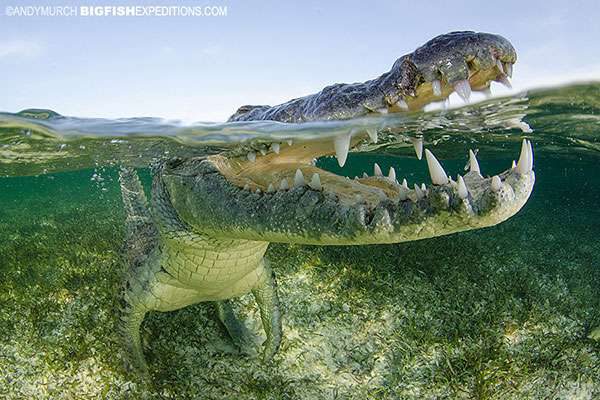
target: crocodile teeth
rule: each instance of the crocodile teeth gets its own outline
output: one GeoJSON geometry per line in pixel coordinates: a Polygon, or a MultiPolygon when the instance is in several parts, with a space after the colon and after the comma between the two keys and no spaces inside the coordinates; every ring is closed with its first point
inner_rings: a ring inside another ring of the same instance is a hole
{"type": "Polygon", "coordinates": [[[533,164],[533,156],[531,144],[525,139],[523,139],[522,143],[520,156],[516,168],[516,172],[523,174],[528,172],[532,170],[533,164]]]}
{"type": "Polygon", "coordinates": [[[449,98],[445,98],[442,103],[442,107],[445,111],[449,109],[449,98]]]}
{"type": "Polygon", "coordinates": [[[312,176],[312,178],[309,184],[310,187],[315,190],[321,190],[322,187],[319,174],[318,173],[314,173],[312,176]]]}
{"type": "Polygon", "coordinates": [[[294,187],[297,187],[302,186],[305,184],[305,180],[302,171],[299,169],[297,169],[295,173],[294,180],[294,187]]]}
{"type": "Polygon", "coordinates": [[[260,188],[257,188],[255,192],[256,194],[260,194],[261,192],[260,188]]]}
{"type": "Polygon", "coordinates": [[[288,139],[287,142],[288,145],[291,146],[293,145],[293,141],[292,139],[288,139]]]}
{"type": "Polygon", "coordinates": [[[471,94],[471,88],[469,83],[468,80],[463,80],[456,82],[454,85],[454,89],[459,96],[461,97],[464,102],[468,102],[469,99],[471,94]]]}
{"type": "Polygon", "coordinates": [[[377,111],[382,114],[386,114],[388,113],[388,109],[384,107],[385,108],[379,108],[377,111]]]}
{"type": "Polygon", "coordinates": [[[505,75],[501,75],[498,79],[497,77],[497,82],[501,83],[501,84],[509,89],[512,89],[512,85],[509,80],[505,75]]]}
{"type": "Polygon", "coordinates": [[[422,160],[423,146],[423,138],[418,137],[420,138],[412,138],[410,139],[412,143],[418,160],[422,160]]]}
{"type": "Polygon", "coordinates": [[[247,159],[252,162],[255,162],[256,160],[256,153],[254,152],[249,152],[247,155],[247,159]]]}
{"type": "Polygon", "coordinates": [[[533,168],[533,151],[531,141],[528,140],[527,143],[528,143],[529,153],[529,170],[532,170],[533,168]]]}
{"type": "Polygon", "coordinates": [[[468,196],[468,191],[466,185],[462,176],[458,175],[457,180],[457,184],[458,194],[461,199],[466,199],[468,196]]]}
{"type": "Polygon", "coordinates": [[[408,197],[408,189],[403,187],[401,187],[399,193],[398,193],[400,202],[401,201],[406,200],[408,197]]]}
{"type": "Polygon", "coordinates": [[[414,189],[416,194],[417,200],[419,200],[423,199],[425,195],[424,194],[421,188],[416,184],[414,184],[414,189]]]}
{"type": "Polygon", "coordinates": [[[380,166],[376,163],[374,165],[374,176],[383,176],[382,170],[381,170],[380,166]]]}
{"type": "Polygon", "coordinates": [[[280,183],[279,188],[281,190],[285,190],[289,189],[289,185],[287,179],[282,179],[280,183]]]}
{"type": "Polygon", "coordinates": [[[480,173],[480,168],[478,162],[474,153],[472,150],[469,150],[469,169],[470,171],[480,173]]]}
{"type": "Polygon", "coordinates": [[[513,64],[511,63],[505,63],[505,68],[506,74],[507,76],[512,78],[513,70],[513,64]]]}
{"type": "Polygon", "coordinates": [[[431,82],[433,93],[436,96],[441,96],[442,92],[441,91],[441,83],[439,80],[435,80],[431,82]]]}
{"type": "Polygon", "coordinates": [[[407,103],[403,99],[399,99],[396,104],[400,109],[404,110],[408,110],[409,108],[407,103]]]}
{"type": "Polygon", "coordinates": [[[367,134],[368,134],[370,138],[373,143],[377,143],[378,139],[377,131],[374,129],[368,128],[367,130],[366,128],[367,134]]]}
{"type": "Polygon", "coordinates": [[[267,150],[262,148],[260,150],[261,155],[264,156],[267,154],[267,150]]]}
{"type": "Polygon", "coordinates": [[[425,194],[427,190],[425,183],[422,183],[421,185],[421,189],[425,194]]]}
{"type": "Polygon", "coordinates": [[[402,186],[406,189],[410,189],[408,187],[408,184],[406,178],[404,178],[402,182],[402,186]]]}
{"type": "Polygon", "coordinates": [[[340,167],[343,167],[347,159],[348,154],[350,145],[351,138],[351,134],[347,133],[339,136],[336,136],[334,140],[334,146],[338,163],[340,167]]]}
{"type": "Polygon", "coordinates": [[[430,150],[425,149],[425,153],[429,171],[433,185],[443,185],[448,183],[448,178],[446,173],[441,165],[430,150]]]}
{"type": "Polygon", "coordinates": [[[496,65],[501,74],[505,74],[505,72],[503,64],[498,58],[496,61],[496,65]]]}
{"type": "Polygon", "coordinates": [[[369,177],[367,173],[365,172],[364,171],[362,177],[364,178],[368,178],[369,177]]]}
{"type": "Polygon", "coordinates": [[[280,150],[280,144],[278,143],[272,143],[270,147],[273,152],[277,154],[279,154],[280,150]]]}
{"type": "Polygon", "coordinates": [[[388,175],[388,179],[395,183],[396,180],[396,172],[394,168],[392,167],[390,167],[388,175]]]}
{"type": "Polygon", "coordinates": [[[243,190],[250,190],[250,188],[248,184],[245,184],[243,188],[243,190]]]}
{"type": "Polygon", "coordinates": [[[501,189],[502,186],[502,182],[498,175],[496,175],[492,177],[491,186],[492,191],[497,192],[501,189]]]}
{"type": "Polygon", "coordinates": [[[275,190],[275,189],[272,183],[270,183],[267,189],[267,192],[270,193],[274,192],[275,190]]]}
{"type": "Polygon", "coordinates": [[[512,160],[512,164],[511,167],[512,169],[516,168],[517,164],[516,166],[516,161],[514,160],[512,160]]]}

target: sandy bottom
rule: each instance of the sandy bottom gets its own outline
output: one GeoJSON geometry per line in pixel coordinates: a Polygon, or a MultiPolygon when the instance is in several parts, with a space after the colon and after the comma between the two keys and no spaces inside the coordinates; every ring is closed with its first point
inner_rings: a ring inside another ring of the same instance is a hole
{"type": "MultiPolygon", "coordinates": [[[[31,184],[41,189],[33,195],[8,185],[0,212],[0,397],[9,399],[162,398],[231,399],[402,399],[464,398],[495,399],[550,398],[587,399],[600,398],[600,342],[588,336],[600,323],[600,243],[598,239],[599,211],[583,201],[564,209],[563,192],[536,193],[524,210],[510,221],[490,229],[398,245],[346,247],[271,246],[267,254],[278,278],[283,314],[284,341],[271,366],[241,354],[231,345],[210,304],[199,304],[172,313],[152,313],[144,322],[143,333],[154,386],[149,388],[125,373],[116,336],[116,293],[121,272],[122,214],[116,183],[107,179],[106,192],[77,177],[36,178],[31,184]]],[[[258,336],[262,332],[251,296],[238,300],[237,309],[258,336]]]]}

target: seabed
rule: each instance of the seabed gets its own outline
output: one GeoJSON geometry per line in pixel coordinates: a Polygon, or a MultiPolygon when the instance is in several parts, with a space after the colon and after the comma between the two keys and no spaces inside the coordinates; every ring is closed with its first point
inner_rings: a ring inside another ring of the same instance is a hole
{"type": "MultiPolygon", "coordinates": [[[[122,269],[123,213],[114,169],[105,173],[107,191],[90,186],[91,171],[2,180],[0,219],[0,397],[8,399],[164,398],[169,399],[510,399],[591,399],[600,397],[600,344],[596,330],[600,323],[600,246],[594,221],[600,221],[600,212],[592,197],[583,198],[566,183],[585,166],[576,162],[560,166],[542,155],[537,160],[538,183],[531,200],[518,215],[496,227],[422,241],[392,245],[341,247],[272,245],[267,254],[278,278],[284,321],[283,345],[270,366],[244,355],[231,345],[210,304],[200,304],[170,313],[151,313],[142,327],[153,383],[151,388],[125,372],[116,335],[117,290],[122,269]]],[[[237,301],[237,309],[254,332],[260,334],[257,311],[248,296],[237,301]]]]}

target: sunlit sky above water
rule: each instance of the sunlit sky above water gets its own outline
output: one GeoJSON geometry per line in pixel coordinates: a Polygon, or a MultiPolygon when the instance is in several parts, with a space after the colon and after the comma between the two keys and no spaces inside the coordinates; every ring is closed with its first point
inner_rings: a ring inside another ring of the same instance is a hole
{"type": "MultiPolygon", "coordinates": [[[[362,81],[373,78],[388,70],[396,59],[441,33],[467,29],[501,34],[510,40],[518,51],[519,59],[514,70],[513,91],[583,80],[600,80],[600,53],[596,50],[600,35],[600,1],[504,1],[492,7],[480,1],[415,1],[344,2],[218,1],[196,2],[152,1],[153,5],[211,5],[228,7],[226,17],[8,17],[4,5],[21,5],[18,1],[4,1],[0,9],[0,110],[14,112],[30,107],[49,108],[65,115],[106,117],[153,116],[196,121],[223,121],[241,104],[274,104],[315,92],[332,83],[362,81]]],[[[101,1],[102,5],[145,5],[140,1],[101,1]]],[[[507,94],[508,90],[496,85],[492,88],[495,94],[507,94]]],[[[81,1],[63,1],[62,5],[84,5],[81,1]]],[[[36,1],[26,5],[43,5],[51,2],[36,1]]],[[[460,104],[454,94],[451,103],[460,104]]]]}

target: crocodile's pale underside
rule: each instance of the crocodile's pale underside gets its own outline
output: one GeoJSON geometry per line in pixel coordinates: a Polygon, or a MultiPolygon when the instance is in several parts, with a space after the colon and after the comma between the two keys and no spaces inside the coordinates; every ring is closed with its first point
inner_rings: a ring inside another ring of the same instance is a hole
{"type": "MultiPolygon", "coordinates": [[[[449,178],[433,154],[426,149],[425,154],[432,182],[430,186],[409,187],[405,181],[397,182],[394,169],[385,177],[376,165],[374,175],[352,180],[317,168],[312,161],[317,157],[334,154],[342,166],[350,149],[363,140],[377,140],[377,132],[353,132],[331,139],[274,143],[261,153],[224,153],[212,156],[164,161],[154,166],[152,196],[149,205],[135,171],[123,168],[120,177],[122,194],[127,214],[126,254],[129,266],[122,292],[121,329],[130,365],[141,372],[147,371],[138,330],[147,311],[170,311],[200,302],[214,302],[219,317],[235,342],[242,349],[252,349],[253,338],[236,317],[228,300],[252,292],[259,307],[266,336],[262,358],[267,362],[276,353],[281,339],[280,313],[274,275],[264,257],[269,242],[280,242],[323,245],[353,245],[410,241],[494,225],[514,215],[526,202],[534,186],[532,143],[523,139],[519,161],[500,175],[483,178],[474,154],[470,152],[470,171],[455,181],[449,178]]],[[[230,120],[270,119],[287,122],[350,118],[381,112],[396,112],[419,109],[430,102],[442,100],[455,91],[466,99],[472,90],[486,90],[492,80],[507,83],[516,59],[515,51],[507,40],[497,35],[469,32],[456,32],[437,37],[412,53],[401,57],[388,72],[376,79],[363,83],[333,85],[316,94],[275,106],[243,106],[230,120]]]]}

